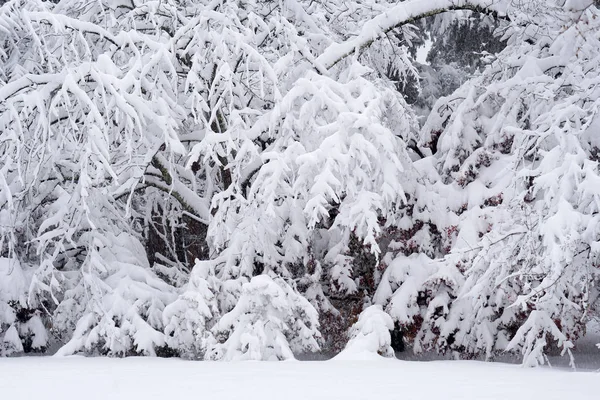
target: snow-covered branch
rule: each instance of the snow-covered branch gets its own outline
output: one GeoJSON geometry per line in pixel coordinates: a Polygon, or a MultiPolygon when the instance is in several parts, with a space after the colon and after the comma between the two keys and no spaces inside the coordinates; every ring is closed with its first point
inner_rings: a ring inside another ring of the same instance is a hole
{"type": "Polygon", "coordinates": [[[329,46],[316,60],[316,64],[325,69],[330,69],[344,58],[356,53],[369,46],[376,40],[384,38],[388,32],[404,25],[413,23],[418,20],[427,17],[454,10],[468,10],[491,15],[497,17],[505,17],[510,0],[432,0],[428,1],[418,0],[410,0],[398,4],[372,19],[365,22],[360,31],[357,35],[341,43],[335,43],[329,46]]]}

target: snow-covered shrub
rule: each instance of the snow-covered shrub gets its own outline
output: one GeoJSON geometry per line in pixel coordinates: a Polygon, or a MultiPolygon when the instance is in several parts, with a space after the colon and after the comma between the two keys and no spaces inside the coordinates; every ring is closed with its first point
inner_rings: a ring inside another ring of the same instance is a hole
{"type": "Polygon", "coordinates": [[[88,256],[88,260],[79,273],[79,282],[71,289],[65,292],[64,298],[57,308],[54,315],[55,329],[70,339],[58,352],[59,356],[81,352],[93,354],[104,354],[122,356],[138,354],[155,356],[157,348],[165,346],[163,315],[165,305],[172,303],[177,297],[176,290],[154,275],[150,270],[146,260],[143,246],[134,238],[126,234],[101,236],[96,233],[93,239],[95,248],[88,256]]]}
{"type": "Polygon", "coordinates": [[[210,261],[197,261],[190,274],[189,281],[183,288],[183,293],[172,303],[165,307],[163,314],[163,321],[167,346],[175,350],[182,356],[188,358],[203,358],[207,344],[212,341],[210,329],[219,316],[219,310],[215,293],[220,290],[219,284],[214,275],[214,267],[210,261]]]}
{"type": "Polygon", "coordinates": [[[390,332],[395,327],[392,318],[384,311],[380,305],[373,305],[368,307],[359,315],[359,319],[352,327],[349,333],[349,340],[345,348],[340,355],[340,357],[350,357],[353,355],[359,355],[363,353],[369,353],[378,354],[385,357],[394,357],[394,351],[391,346],[391,336],[390,332]]]}
{"type": "Polygon", "coordinates": [[[20,264],[17,260],[8,258],[0,258],[0,337],[1,341],[0,350],[1,355],[9,355],[15,352],[24,351],[15,324],[17,322],[16,312],[14,305],[25,304],[26,296],[25,286],[26,284],[20,264]]]}
{"type": "Polygon", "coordinates": [[[27,300],[27,288],[30,282],[29,278],[18,260],[14,258],[0,258],[0,356],[4,356],[22,352],[41,352],[47,348],[49,339],[48,331],[42,319],[42,313],[38,310],[29,308],[27,300]]]}
{"type": "Polygon", "coordinates": [[[24,350],[22,343],[22,340],[17,329],[14,324],[9,326],[2,334],[2,338],[0,342],[1,346],[1,351],[0,355],[5,356],[11,355],[11,354],[23,352],[24,350]]]}
{"type": "Polygon", "coordinates": [[[255,277],[243,286],[242,294],[235,308],[221,317],[213,329],[214,335],[218,339],[208,351],[206,357],[210,359],[235,360],[277,360],[294,359],[294,353],[314,352],[319,349],[318,315],[313,306],[281,278],[274,280],[266,274],[255,277]]]}

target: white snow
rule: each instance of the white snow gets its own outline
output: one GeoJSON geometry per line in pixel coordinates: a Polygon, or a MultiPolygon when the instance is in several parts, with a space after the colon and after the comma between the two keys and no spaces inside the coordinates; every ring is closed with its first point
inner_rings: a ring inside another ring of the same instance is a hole
{"type": "Polygon", "coordinates": [[[19,261],[15,259],[0,257],[0,302],[19,301],[24,301],[24,296],[26,292],[26,279],[19,261]]]}
{"type": "Polygon", "coordinates": [[[598,373],[542,368],[531,369],[507,364],[459,361],[413,362],[387,359],[363,361],[247,362],[196,362],[173,359],[139,358],[116,359],[110,358],[56,357],[0,358],[0,391],[3,399],[87,400],[150,399],[245,399],[328,400],[377,399],[446,400],[561,399],[593,400],[598,398],[598,373]]]}
{"type": "Polygon", "coordinates": [[[432,47],[433,43],[432,41],[428,39],[429,40],[425,40],[424,45],[417,48],[417,54],[416,58],[417,62],[421,63],[422,64],[429,65],[429,62],[427,62],[427,56],[432,47]]]}

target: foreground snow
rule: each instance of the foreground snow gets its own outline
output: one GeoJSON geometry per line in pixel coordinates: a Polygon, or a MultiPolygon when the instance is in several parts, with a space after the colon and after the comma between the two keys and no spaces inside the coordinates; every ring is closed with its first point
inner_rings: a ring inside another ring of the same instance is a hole
{"type": "Polygon", "coordinates": [[[234,363],[191,362],[174,359],[137,358],[120,359],[71,357],[64,358],[0,358],[0,391],[3,399],[103,399],[162,399],[189,399],[194,398],[219,399],[303,399],[424,399],[478,399],[575,399],[582,400],[598,398],[597,384],[600,376],[595,372],[572,372],[567,370],[544,368],[530,369],[507,364],[466,361],[413,362],[385,359],[357,361],[342,360],[302,362],[242,362],[234,363]]]}

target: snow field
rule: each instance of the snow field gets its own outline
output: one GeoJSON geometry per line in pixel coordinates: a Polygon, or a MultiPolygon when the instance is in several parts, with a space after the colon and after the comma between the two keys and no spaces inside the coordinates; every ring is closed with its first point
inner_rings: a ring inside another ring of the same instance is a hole
{"type": "Polygon", "coordinates": [[[25,357],[0,359],[0,391],[2,399],[89,400],[156,399],[266,400],[270,399],[303,400],[333,399],[353,400],[395,399],[428,400],[471,400],[566,399],[587,400],[598,399],[598,372],[575,372],[564,369],[539,368],[531,369],[508,364],[459,361],[414,362],[386,359],[351,361],[347,360],[266,362],[196,362],[173,359],[141,358],[25,357]]]}

